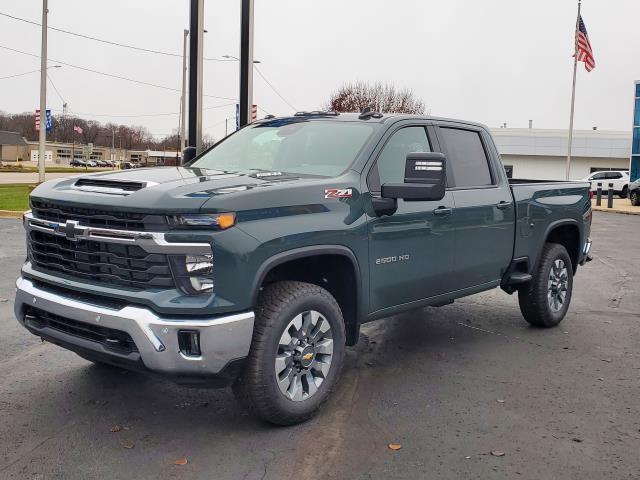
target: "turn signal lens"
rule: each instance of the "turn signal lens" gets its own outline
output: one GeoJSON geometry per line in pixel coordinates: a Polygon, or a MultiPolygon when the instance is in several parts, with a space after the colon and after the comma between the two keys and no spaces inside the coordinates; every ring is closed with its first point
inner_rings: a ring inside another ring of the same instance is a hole
{"type": "Polygon", "coordinates": [[[216,229],[223,230],[234,226],[236,221],[236,217],[234,213],[228,212],[229,213],[209,214],[186,214],[168,217],[169,224],[175,228],[197,228],[216,229]]]}

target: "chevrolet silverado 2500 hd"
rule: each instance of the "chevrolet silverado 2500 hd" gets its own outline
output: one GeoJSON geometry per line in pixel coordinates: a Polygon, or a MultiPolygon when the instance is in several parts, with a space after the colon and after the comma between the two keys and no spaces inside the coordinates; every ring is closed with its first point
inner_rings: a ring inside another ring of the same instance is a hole
{"type": "Polygon", "coordinates": [[[553,327],[561,321],[569,308],[575,271],[589,259],[591,214],[588,182],[508,181],[489,130],[475,123],[419,116],[387,115],[367,111],[359,115],[313,112],[260,120],[231,135],[184,166],[142,169],[53,180],[36,187],[30,198],[31,210],[24,215],[28,254],[17,283],[15,315],[30,332],[94,362],[160,374],[178,382],[201,385],[233,385],[238,397],[259,417],[277,424],[291,424],[311,418],[338,380],[346,347],[357,343],[360,324],[418,307],[446,305],[458,298],[499,287],[510,294],[518,292],[521,315],[535,327],[553,327]]]}

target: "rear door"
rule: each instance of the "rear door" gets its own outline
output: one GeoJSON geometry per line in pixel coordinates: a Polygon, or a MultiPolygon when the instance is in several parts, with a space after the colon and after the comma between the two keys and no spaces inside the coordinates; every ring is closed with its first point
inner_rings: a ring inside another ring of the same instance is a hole
{"type": "MultiPolygon", "coordinates": [[[[397,212],[390,216],[372,217],[368,223],[370,248],[370,312],[413,302],[450,291],[452,287],[450,273],[453,263],[453,252],[454,232],[451,219],[455,214],[452,194],[448,191],[441,201],[405,201],[399,198],[397,212]]],[[[381,149],[367,176],[367,185],[372,196],[380,196],[380,185],[386,183],[402,183],[404,178],[406,155],[413,152],[438,151],[433,128],[423,124],[400,124],[386,135],[381,149]]]]}
{"type": "Polygon", "coordinates": [[[444,123],[437,126],[437,133],[440,144],[448,159],[448,168],[447,173],[456,209],[453,221],[455,230],[454,269],[454,286],[456,290],[489,284],[500,280],[512,258],[514,241],[515,217],[515,208],[510,188],[496,150],[488,133],[482,128],[451,123],[444,123]]]}

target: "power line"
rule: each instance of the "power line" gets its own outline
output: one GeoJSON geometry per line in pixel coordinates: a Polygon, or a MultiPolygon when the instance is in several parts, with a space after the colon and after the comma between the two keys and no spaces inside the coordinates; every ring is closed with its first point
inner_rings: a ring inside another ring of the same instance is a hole
{"type": "Polygon", "coordinates": [[[0,80],[14,78],[30,74],[37,72],[40,72],[40,69],[36,69],[38,70],[34,70],[17,74],[1,77],[0,76],[0,80]]]}
{"type": "MultiPolygon", "coordinates": [[[[134,45],[125,44],[86,35],[58,28],[49,26],[48,29],[81,38],[119,47],[149,53],[178,58],[182,58],[181,54],[157,50],[134,46],[134,45]]],[[[37,26],[41,26],[41,24],[37,22],[11,15],[6,13],[0,12],[0,15],[11,19],[37,26]]],[[[234,60],[211,58],[205,58],[204,60],[210,61],[223,62],[233,61],[234,60]]]]}
{"type": "Polygon", "coordinates": [[[254,63],[254,67],[256,71],[262,78],[267,84],[288,106],[292,108],[294,112],[299,110],[295,107],[284,98],[271,83],[265,76],[258,67],[254,63]]]}
{"type": "Polygon", "coordinates": [[[53,82],[50,76],[50,75],[47,74],[47,78],[53,88],[60,99],[62,101],[63,105],[67,103],[66,102],[53,82]]]}
{"type": "MultiPolygon", "coordinates": [[[[80,70],[90,72],[96,74],[118,79],[138,84],[181,93],[180,89],[175,88],[134,79],[114,74],[99,71],[89,68],[75,65],[65,62],[49,58],[48,60],[59,64],[80,70]]],[[[40,55],[33,54],[2,45],[0,45],[0,48],[39,59],[40,55]]],[[[233,98],[211,95],[204,94],[203,97],[237,101],[233,98]]]]}
{"type": "MultiPolygon", "coordinates": [[[[171,116],[178,115],[180,112],[168,112],[148,114],[97,114],[85,112],[72,112],[76,115],[81,116],[94,117],[117,118],[141,118],[150,117],[167,116],[171,116]]],[[[221,108],[233,105],[235,105],[235,102],[220,105],[212,106],[204,108],[203,110],[212,110],[217,108],[221,108]]],[[[55,109],[53,111],[61,111],[55,109]]]]}

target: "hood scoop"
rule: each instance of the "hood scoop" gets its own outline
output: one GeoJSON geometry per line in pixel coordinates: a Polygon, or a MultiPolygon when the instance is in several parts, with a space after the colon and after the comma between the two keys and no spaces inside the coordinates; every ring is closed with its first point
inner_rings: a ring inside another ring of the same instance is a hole
{"type": "Polygon", "coordinates": [[[144,181],[136,181],[94,178],[87,178],[89,177],[76,180],[72,187],[74,189],[89,192],[110,194],[117,195],[128,195],[141,189],[149,187],[157,184],[156,182],[144,181]]]}

